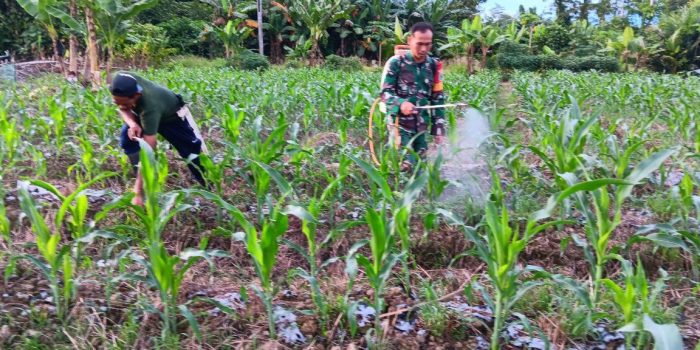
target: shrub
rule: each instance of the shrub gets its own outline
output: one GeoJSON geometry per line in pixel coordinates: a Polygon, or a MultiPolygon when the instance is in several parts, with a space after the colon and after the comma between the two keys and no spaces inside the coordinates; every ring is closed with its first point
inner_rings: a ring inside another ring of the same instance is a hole
{"type": "Polygon", "coordinates": [[[553,24],[542,28],[543,29],[535,33],[533,40],[533,45],[535,45],[539,48],[546,46],[558,53],[559,52],[566,51],[569,47],[571,39],[568,29],[557,24],[553,24]]]}
{"type": "Polygon", "coordinates": [[[267,70],[270,66],[269,60],[264,56],[249,50],[245,50],[238,54],[228,60],[228,65],[236,69],[245,70],[267,70]]]}
{"type": "Polygon", "coordinates": [[[151,65],[157,65],[163,62],[165,58],[176,53],[177,49],[168,47],[168,38],[163,28],[150,24],[134,24],[127,39],[127,44],[119,50],[118,55],[129,61],[133,65],[144,67],[151,65]]]}
{"type": "Polygon", "coordinates": [[[334,70],[340,70],[349,72],[362,70],[363,66],[359,58],[355,57],[342,57],[335,55],[329,55],[324,62],[323,67],[334,70]]]}
{"type": "Polygon", "coordinates": [[[158,25],[165,30],[168,37],[168,45],[178,49],[180,54],[191,54],[203,56],[207,55],[209,51],[207,42],[200,39],[200,34],[207,24],[207,22],[200,20],[194,20],[187,18],[175,18],[158,25]]]}
{"type": "Polygon", "coordinates": [[[566,59],[563,68],[577,72],[581,71],[596,70],[606,72],[616,72],[619,68],[617,59],[612,57],[592,56],[588,56],[586,57],[571,57],[566,59]]]}
{"type": "Polygon", "coordinates": [[[538,57],[540,69],[547,70],[557,70],[565,68],[565,61],[566,60],[554,55],[539,55],[538,57]]]}
{"type": "Polygon", "coordinates": [[[303,68],[307,67],[307,63],[304,61],[300,59],[288,59],[284,64],[284,68],[295,69],[303,68]]]}
{"type": "Polygon", "coordinates": [[[164,66],[165,67],[171,69],[178,67],[195,68],[224,68],[227,64],[226,60],[221,58],[213,59],[208,59],[203,57],[192,55],[184,55],[182,56],[176,56],[169,60],[164,66]]]}
{"type": "Polygon", "coordinates": [[[614,72],[618,70],[617,58],[591,55],[582,57],[570,57],[564,58],[553,55],[535,55],[529,54],[527,46],[510,42],[504,42],[500,47],[496,56],[495,61],[499,68],[509,70],[513,69],[527,71],[567,69],[574,71],[578,71],[597,70],[607,72],[614,72]]]}

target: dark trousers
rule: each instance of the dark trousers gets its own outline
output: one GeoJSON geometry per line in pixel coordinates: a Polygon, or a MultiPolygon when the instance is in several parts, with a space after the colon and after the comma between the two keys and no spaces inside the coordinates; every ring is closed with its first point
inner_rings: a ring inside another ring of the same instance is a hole
{"type": "MultiPolygon", "coordinates": [[[[163,137],[176,149],[180,156],[186,159],[192,154],[201,154],[202,141],[196,137],[192,128],[187,121],[177,118],[176,120],[160,124],[158,132],[163,137]]],[[[125,124],[121,129],[120,142],[120,146],[129,157],[134,166],[138,163],[138,156],[140,149],[138,141],[131,140],[128,136],[128,131],[129,127],[125,124]]],[[[201,185],[206,186],[206,183],[203,177],[200,162],[198,156],[189,162],[188,166],[194,177],[201,185]]]]}
{"type": "MultiPolygon", "coordinates": [[[[405,147],[417,153],[420,158],[424,160],[428,147],[425,132],[411,132],[404,129],[400,129],[400,134],[401,146],[405,147]]],[[[408,157],[408,161],[412,166],[416,166],[417,160],[413,153],[409,152],[408,157]]]]}

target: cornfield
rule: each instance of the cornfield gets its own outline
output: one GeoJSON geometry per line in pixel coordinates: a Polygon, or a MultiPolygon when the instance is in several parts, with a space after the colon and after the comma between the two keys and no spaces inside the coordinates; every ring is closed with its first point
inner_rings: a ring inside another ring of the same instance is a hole
{"type": "MultiPolygon", "coordinates": [[[[668,75],[552,72],[514,73],[508,82],[488,70],[471,76],[448,72],[444,88],[449,101],[466,102],[486,117],[491,132],[479,148],[479,174],[489,184],[482,198],[461,197],[445,202],[443,192],[460,184],[443,178],[440,169],[450,158],[430,157],[419,172],[398,172],[403,150],[380,147],[381,166],[372,164],[368,150],[367,117],[379,90],[379,72],[350,73],[310,68],[243,72],[221,67],[143,71],[144,76],[182,94],[191,107],[211,152],[201,158],[210,189],[192,187],[186,166],[164,143],[155,150],[142,146],[141,167],[147,199],[144,207],[130,205],[131,164],[117,144],[120,121],[107,89],[94,91],[47,76],[0,90],[0,195],[0,266],[4,272],[0,296],[0,346],[11,348],[51,349],[214,348],[350,348],[579,349],[608,348],[663,349],[700,348],[700,268],[700,166],[700,79],[668,75]]],[[[448,111],[453,142],[464,116],[457,109],[448,111]]]]}

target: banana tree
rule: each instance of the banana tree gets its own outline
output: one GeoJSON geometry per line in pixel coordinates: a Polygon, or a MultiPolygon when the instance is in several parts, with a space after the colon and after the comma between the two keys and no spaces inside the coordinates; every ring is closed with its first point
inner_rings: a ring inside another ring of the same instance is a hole
{"type": "Polygon", "coordinates": [[[295,0],[289,8],[292,18],[296,19],[298,27],[306,27],[309,31],[309,38],[311,45],[309,56],[311,64],[319,64],[323,58],[319,43],[328,36],[328,28],[335,22],[340,19],[347,18],[352,8],[345,0],[295,0]]]}
{"type": "Polygon", "coordinates": [[[59,8],[63,3],[59,0],[17,0],[18,4],[31,16],[35,18],[46,30],[52,42],[53,54],[53,59],[58,62],[62,73],[65,69],[63,61],[58,49],[58,31],[56,27],[57,21],[51,13],[55,9],[59,8]]]}
{"type": "Polygon", "coordinates": [[[518,23],[515,21],[511,21],[511,22],[505,29],[503,34],[505,38],[506,39],[511,41],[515,43],[519,43],[521,40],[524,34],[526,28],[524,26],[519,29],[518,28],[518,23]]]}
{"type": "Polygon", "coordinates": [[[467,70],[469,74],[473,74],[473,58],[477,42],[479,42],[479,34],[484,29],[480,15],[476,15],[473,20],[465,19],[462,22],[460,28],[452,27],[448,27],[447,34],[448,40],[448,44],[442,46],[439,50],[444,50],[453,47],[458,47],[464,50],[467,55],[467,70]]]}
{"type": "Polygon", "coordinates": [[[481,52],[482,56],[480,65],[482,70],[486,69],[487,55],[490,48],[496,45],[504,40],[505,36],[501,35],[496,28],[489,26],[480,33],[479,38],[481,48],[481,52]]]}
{"type": "Polygon", "coordinates": [[[290,34],[294,31],[294,27],[291,26],[292,22],[288,8],[283,4],[272,0],[267,16],[268,18],[267,23],[262,24],[264,29],[265,29],[270,40],[270,60],[274,63],[282,63],[284,58],[283,51],[283,42],[288,39],[290,34]]]}
{"type": "Polygon", "coordinates": [[[253,33],[253,29],[247,25],[243,19],[238,18],[238,19],[228,21],[225,27],[221,28],[217,27],[208,27],[205,31],[204,36],[208,33],[214,33],[224,43],[225,51],[225,57],[228,58],[235,56],[243,50],[245,41],[253,33]]]}
{"type": "Polygon", "coordinates": [[[648,45],[643,37],[636,37],[630,45],[630,52],[634,55],[635,61],[634,70],[636,71],[640,68],[644,67],[650,56],[660,52],[661,51],[658,44],[648,45]]]}
{"type": "Polygon", "coordinates": [[[614,41],[609,39],[607,45],[608,50],[615,51],[613,52],[619,53],[621,62],[623,63],[626,71],[628,71],[628,59],[630,52],[630,46],[635,39],[634,32],[632,28],[628,26],[624,30],[622,34],[614,41]]]}
{"type": "MultiPolygon", "coordinates": [[[[106,67],[107,81],[111,81],[111,69],[113,62],[115,48],[125,40],[132,19],[141,12],[153,7],[157,4],[157,0],[140,0],[136,1],[130,0],[98,0],[86,2],[87,7],[91,9],[94,16],[94,20],[101,38],[102,44],[107,51],[108,56],[106,67]]],[[[91,51],[90,54],[97,54],[91,51]]]]}

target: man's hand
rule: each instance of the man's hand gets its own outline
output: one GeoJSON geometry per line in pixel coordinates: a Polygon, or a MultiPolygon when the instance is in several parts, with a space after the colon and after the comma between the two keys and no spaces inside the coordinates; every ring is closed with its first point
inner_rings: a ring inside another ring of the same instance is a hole
{"type": "Polygon", "coordinates": [[[128,132],[128,136],[132,141],[136,141],[137,138],[141,138],[142,136],[142,129],[139,125],[134,123],[134,125],[129,126],[128,132]]]}
{"type": "Polygon", "coordinates": [[[402,103],[400,107],[400,110],[403,115],[410,115],[416,112],[414,104],[411,103],[407,101],[406,101],[402,103]]]}
{"type": "Polygon", "coordinates": [[[435,144],[440,145],[444,143],[444,140],[445,136],[443,135],[437,135],[434,137],[435,143],[435,144]]]}

